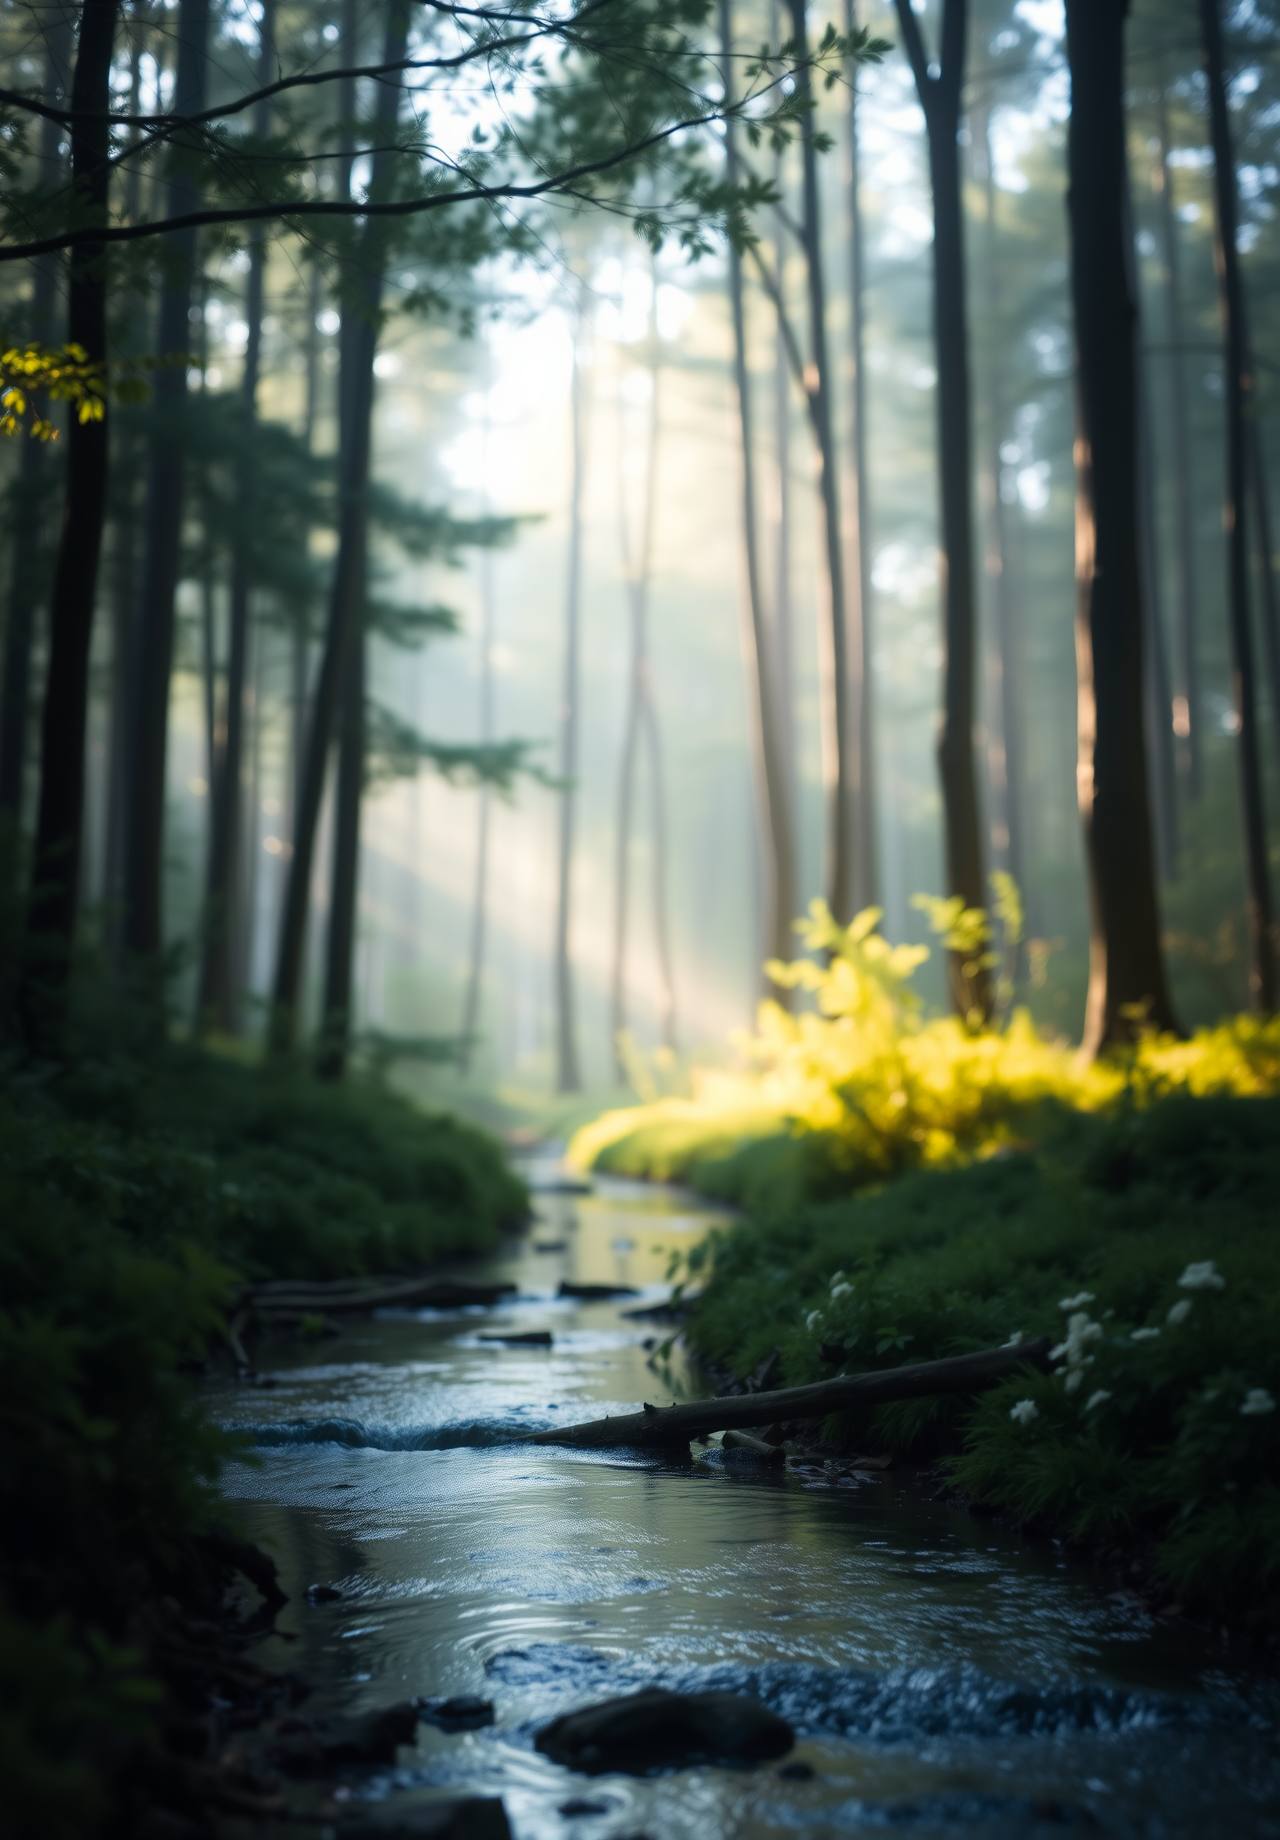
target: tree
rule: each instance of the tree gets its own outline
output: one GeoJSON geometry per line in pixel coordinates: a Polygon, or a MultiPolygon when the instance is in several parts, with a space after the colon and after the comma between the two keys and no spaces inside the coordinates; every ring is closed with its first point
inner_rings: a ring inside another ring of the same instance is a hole
{"type": "MultiPolygon", "coordinates": [[[[937,378],[938,459],[941,511],[941,564],[944,608],[944,695],[937,750],[943,799],[947,888],[970,909],[986,908],[986,892],[974,745],[976,638],[973,546],[970,382],[959,142],[968,13],[966,0],[944,0],[938,64],[930,66],[919,23],[909,0],[896,0],[897,16],[926,125],[934,223],[933,314],[937,378]]],[[[980,958],[951,954],[951,991],[961,1015],[988,1018],[993,1000],[987,969],[980,958]]]]}
{"type": "MultiPolygon", "coordinates": [[[[851,622],[851,643],[858,649],[855,661],[854,717],[858,752],[858,811],[855,842],[853,906],[858,911],[878,902],[879,883],[875,802],[873,658],[867,446],[867,400],[865,350],[865,257],[861,197],[858,119],[858,64],[852,55],[847,62],[848,112],[849,351],[852,368],[850,396],[850,448],[852,468],[849,527],[850,573],[857,615],[851,622]]],[[[856,0],[845,0],[844,18],[847,43],[852,50],[859,37],[856,0]]]]}
{"type": "MultiPolygon", "coordinates": [[[[134,678],[133,734],[125,832],[124,945],[136,971],[153,976],[163,947],[163,850],[170,681],[184,501],[184,451],[179,433],[186,397],[191,304],[196,267],[196,228],[186,223],[172,232],[161,295],[157,344],[162,364],[157,376],[145,519],[145,550],[134,678]]],[[[179,0],[173,110],[180,121],[201,114],[206,96],[210,0],[179,0]]],[[[198,201],[197,150],[185,137],[174,141],[166,204],[170,219],[186,219],[198,201]]]]}
{"type": "Polygon", "coordinates": [[[797,59],[796,96],[802,113],[801,142],[803,200],[801,238],[805,256],[809,315],[810,370],[805,383],[818,455],[830,620],[825,719],[832,776],[828,845],[828,903],[837,920],[845,923],[852,917],[855,898],[855,832],[860,804],[859,771],[860,747],[854,716],[861,697],[854,679],[861,666],[861,608],[851,600],[845,573],[839,480],[832,411],[832,378],[827,346],[826,303],[817,166],[819,146],[809,66],[805,0],[788,0],[791,17],[792,45],[797,59]]]}
{"type": "MultiPolygon", "coordinates": [[[[205,901],[204,936],[198,1005],[199,1015],[231,1033],[235,1027],[238,1007],[232,955],[235,890],[234,868],[239,844],[244,727],[245,675],[248,647],[251,571],[243,535],[234,548],[230,595],[228,660],[221,757],[210,761],[212,816],[205,901]]],[[[240,392],[245,433],[251,438],[256,416],[261,357],[266,251],[265,232],[256,224],[249,240],[249,263],[245,307],[247,338],[240,392]]],[[[275,0],[263,0],[258,30],[258,82],[267,89],[275,62],[275,0]]],[[[255,109],[254,132],[263,141],[270,131],[270,101],[264,97],[255,109]]],[[[239,510],[243,526],[252,515],[248,470],[242,476],[239,510]]]]}
{"type": "Polygon", "coordinates": [[[579,744],[582,540],[582,504],[586,473],[586,379],[583,360],[585,333],[585,287],[579,281],[573,327],[573,357],[570,399],[571,435],[571,470],[562,688],[558,714],[558,770],[560,781],[558,819],[557,885],[554,955],[556,1022],[556,1083],[559,1093],[580,1091],[581,1077],[577,1040],[572,957],[572,880],[579,744]]]}
{"type": "Polygon", "coordinates": [[[622,463],[628,445],[623,427],[619,429],[620,533],[630,632],[627,702],[619,779],[615,851],[615,915],[611,985],[611,1038],[618,1081],[625,1084],[629,1076],[625,1046],[628,1032],[627,970],[630,905],[630,866],[637,771],[642,746],[647,750],[651,807],[651,876],[655,941],[660,979],[659,1026],[663,1047],[675,1050],[675,997],[667,911],[667,837],[664,768],[649,649],[648,620],[661,433],[656,270],[650,265],[649,390],[637,535],[633,544],[629,523],[625,473],[622,463]]]}
{"type": "Polygon", "coordinates": [[[1200,0],[1200,24],[1214,154],[1215,252],[1225,364],[1226,431],[1224,521],[1227,550],[1228,621],[1244,840],[1247,912],[1251,952],[1250,989],[1255,1006],[1268,1015],[1276,1006],[1276,951],[1258,739],[1257,700],[1248,590],[1246,478],[1248,430],[1255,412],[1255,389],[1237,247],[1237,178],[1227,102],[1223,52],[1217,0],[1200,0]]]}
{"type": "Polygon", "coordinates": [[[1188,798],[1199,799],[1202,785],[1202,707],[1199,659],[1199,599],[1197,589],[1189,435],[1187,425],[1181,264],[1169,153],[1168,109],[1164,82],[1157,91],[1156,144],[1152,181],[1158,202],[1159,229],[1164,279],[1165,326],[1168,345],[1170,432],[1175,504],[1175,519],[1178,656],[1183,704],[1176,729],[1181,742],[1180,759],[1188,798]]]}
{"type": "Polygon", "coordinates": [[[1138,440],[1135,326],[1127,216],[1124,114],[1124,9],[1110,0],[1067,0],[1066,17],[1072,100],[1068,134],[1068,215],[1076,353],[1076,540],[1078,712],[1078,795],[1084,832],[1091,912],[1090,976],[1082,1052],[1093,1055],[1106,1045],[1133,1039],[1143,1027],[1175,1028],[1161,957],[1144,736],[1142,591],[1137,493],[1138,440]]]}
{"type": "MultiPolygon", "coordinates": [[[[108,415],[105,402],[98,416],[69,418],[62,521],[49,606],[49,654],[41,729],[40,790],[27,927],[27,968],[21,995],[24,1035],[32,1050],[59,1052],[77,909],[84,802],[85,731],[90,641],[107,494],[108,415]]],[[[106,226],[111,166],[108,116],[113,42],[119,0],[84,0],[70,101],[71,191],[73,206],[87,229],[106,226]]],[[[105,364],[107,355],[106,284],[102,247],[87,234],[74,246],[67,264],[68,336],[92,364],[105,364]]]]}
{"type": "MultiPolygon", "coordinates": [[[[743,624],[743,652],[748,682],[752,745],[768,892],[766,939],[769,957],[788,962],[793,954],[793,923],[798,907],[794,814],[780,693],[784,681],[777,652],[782,636],[780,619],[771,633],[765,605],[759,551],[751,389],[747,366],[742,255],[736,239],[730,239],[728,250],[729,299],[733,332],[733,366],[740,425],[742,525],[748,618],[743,624]]],[[[720,0],[720,24],[726,109],[731,110],[734,101],[732,0],[720,0]]],[[[731,187],[739,187],[737,127],[730,114],[725,127],[726,176],[731,187]]]]}
{"type": "MultiPolygon", "coordinates": [[[[21,821],[28,740],[32,653],[36,614],[48,586],[47,503],[53,484],[47,444],[34,438],[24,441],[10,508],[12,528],[22,535],[13,547],[0,695],[0,817],[21,821]]],[[[43,97],[56,104],[65,100],[69,88],[73,14],[69,5],[55,6],[47,28],[43,97]]],[[[28,334],[37,345],[51,344],[61,264],[56,257],[48,256],[34,261],[28,334]]],[[[61,178],[60,125],[48,116],[40,124],[40,178],[42,190],[52,191],[61,178]]]]}

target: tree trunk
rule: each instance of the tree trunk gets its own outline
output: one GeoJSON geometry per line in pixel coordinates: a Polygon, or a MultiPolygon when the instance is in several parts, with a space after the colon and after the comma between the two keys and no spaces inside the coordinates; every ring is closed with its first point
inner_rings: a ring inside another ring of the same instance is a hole
{"type": "MultiPolygon", "coordinates": [[[[744,553],[749,621],[743,623],[743,651],[748,680],[751,729],[762,846],[768,874],[768,951],[772,957],[785,962],[793,957],[793,924],[798,904],[794,815],[779,702],[779,674],[776,654],[780,622],[775,621],[772,636],[764,604],[759,555],[751,393],[747,367],[743,277],[740,251],[731,244],[728,252],[730,304],[734,339],[734,376],[738,400],[742,459],[741,485],[744,553]]],[[[731,0],[720,0],[720,22],[726,109],[734,101],[731,0]]],[[[740,183],[735,122],[729,117],[725,129],[726,177],[731,187],[740,183]]]]}
{"type": "MultiPolygon", "coordinates": [[[[248,548],[242,537],[232,559],[224,743],[210,776],[212,820],[205,901],[204,940],[197,1018],[230,1034],[238,1029],[239,1003],[232,973],[236,895],[234,871],[238,851],[242,796],[245,670],[247,653],[251,580],[248,548]]],[[[241,409],[246,456],[256,420],[256,404],[261,365],[261,346],[267,244],[261,225],[251,230],[245,308],[247,339],[241,386],[241,409]]],[[[258,83],[264,87],[271,81],[275,59],[275,0],[264,0],[259,28],[258,83]]],[[[252,514],[252,484],[247,468],[241,475],[237,518],[242,531],[252,514]]],[[[270,102],[258,103],[253,122],[255,136],[265,138],[270,131],[270,102]]]]}
{"type": "MultiPolygon", "coordinates": [[[[180,424],[187,387],[185,364],[171,361],[157,372],[145,530],[146,548],[136,664],[135,728],[127,825],[124,940],[128,955],[150,980],[157,976],[163,945],[163,857],[168,719],[177,586],[180,568],[184,493],[184,446],[180,424]]],[[[174,360],[189,349],[190,313],[198,234],[192,229],[172,233],[168,240],[169,267],[160,303],[158,350],[162,358],[174,360]]],[[[180,0],[177,24],[177,56],[173,108],[180,116],[198,113],[205,104],[210,0],[180,0]]],[[[176,141],[165,209],[171,217],[194,210],[200,194],[194,173],[182,163],[191,153],[176,141]]]]}
{"type": "Polygon", "coordinates": [[[1247,910],[1251,948],[1250,991],[1254,1006],[1267,1015],[1276,1004],[1275,942],[1257,728],[1257,697],[1249,611],[1246,515],[1246,430],[1256,415],[1256,397],[1237,248],[1237,181],[1227,102],[1218,0],[1200,0],[1201,33],[1215,162],[1215,256],[1225,358],[1226,434],[1226,486],[1223,512],[1227,546],[1228,617],[1244,840],[1247,910]]]}
{"type": "MultiPolygon", "coordinates": [[[[974,130],[973,143],[981,147],[985,214],[984,307],[989,350],[996,354],[988,379],[989,428],[983,486],[988,525],[985,571],[991,585],[995,630],[995,662],[998,675],[999,745],[988,744],[989,774],[995,804],[1003,825],[1003,837],[993,840],[1008,872],[1022,890],[1024,885],[1023,840],[1020,794],[1024,784],[1024,753],[1022,742],[1018,628],[1010,575],[1000,448],[1008,412],[999,353],[1000,285],[995,189],[990,133],[990,110],[984,107],[980,115],[981,132],[974,130]]],[[[1015,980],[1022,947],[1014,965],[1015,980]]]]}
{"type": "MultiPolygon", "coordinates": [[[[22,817],[31,694],[31,663],[36,614],[48,588],[48,499],[54,483],[47,444],[28,437],[22,440],[19,473],[10,501],[11,528],[22,536],[14,543],[0,695],[0,819],[10,818],[17,827],[22,817]]],[[[58,5],[44,26],[46,50],[42,96],[55,105],[65,101],[69,87],[73,15],[70,6],[58,5]]],[[[52,254],[34,261],[28,337],[43,346],[53,341],[55,305],[62,269],[61,259],[52,254]]],[[[40,123],[39,166],[41,185],[52,192],[64,170],[58,147],[65,129],[47,118],[40,123]]]]}
{"type": "Polygon", "coordinates": [[[1201,733],[1202,716],[1199,672],[1194,507],[1187,416],[1179,245],[1168,157],[1169,138],[1166,100],[1163,84],[1157,95],[1158,157],[1152,180],[1157,193],[1165,283],[1165,319],[1168,342],[1170,435],[1174,492],[1175,552],[1177,564],[1178,650],[1182,707],[1175,711],[1176,732],[1182,744],[1179,755],[1188,798],[1198,800],[1202,788],[1201,733]]]}
{"type": "Polygon", "coordinates": [[[1143,681],[1143,610],[1137,496],[1136,314],[1127,244],[1123,75],[1124,17],[1114,0],[1068,0],[1066,19],[1073,96],[1068,138],[1068,208],[1076,351],[1076,634],[1078,681],[1078,794],[1083,824],[1091,903],[1090,975],[1082,1053],[1092,1056],[1107,1044],[1134,1039],[1143,1027],[1175,1028],[1161,957],[1144,738],[1143,681]]]}
{"type": "Polygon", "coordinates": [[[1178,839],[1172,693],[1169,678],[1161,591],[1160,552],[1156,505],[1156,477],[1147,368],[1141,333],[1141,281],[1128,166],[1125,162],[1124,199],[1131,296],[1134,304],[1135,383],[1137,423],[1137,492],[1142,593],[1144,727],[1151,792],[1156,868],[1160,879],[1171,880],[1177,871],[1178,839]]]}
{"type": "MultiPolygon", "coordinates": [[[[860,611],[852,608],[845,577],[838,470],[832,421],[831,376],[826,337],[826,308],[812,87],[807,67],[801,64],[796,76],[796,95],[807,108],[801,131],[803,194],[802,239],[806,261],[810,331],[809,405],[818,451],[819,487],[822,504],[830,620],[827,641],[829,685],[823,725],[829,789],[827,886],[829,907],[839,922],[846,923],[854,914],[856,829],[859,804],[858,739],[854,731],[854,711],[859,698],[852,674],[861,654],[860,611]]],[[[793,38],[802,59],[807,56],[806,0],[788,0],[793,38]]]]}
{"type": "Polygon", "coordinates": [[[1178,856],[1178,823],[1172,697],[1165,640],[1160,581],[1160,556],[1155,497],[1155,464],[1149,398],[1144,361],[1139,350],[1136,367],[1138,414],[1138,490],[1143,591],[1144,703],[1145,730],[1152,795],[1156,863],[1160,877],[1167,881],[1176,876],[1178,856]]]}
{"type": "MultiPolygon", "coordinates": [[[[353,636],[342,686],[337,781],[335,791],[332,874],[322,1028],[315,1071],[322,1079],[337,1080],[343,1075],[351,1034],[354,949],[356,940],[359,873],[359,835],[365,759],[366,642],[362,630],[353,636]]],[[[362,588],[367,576],[362,565],[358,574],[362,588]]]]}
{"type": "MultiPolygon", "coordinates": [[[[464,1078],[470,1072],[481,1012],[486,948],[490,831],[492,792],[488,782],[480,786],[468,977],[463,1011],[458,1066],[464,1078]]],[[[492,654],[495,641],[495,617],[492,556],[484,551],[480,561],[481,583],[481,652],[479,734],[482,745],[489,745],[494,739],[494,679],[492,654]]],[[[488,447],[488,427],[486,422],[486,460],[488,447]]]]}
{"type": "MultiPolygon", "coordinates": [[[[987,902],[973,738],[976,641],[972,515],[971,417],[959,135],[967,29],[967,0],[944,0],[938,75],[931,75],[918,22],[909,0],[896,0],[898,19],[926,123],[934,217],[933,312],[937,375],[938,451],[941,507],[941,566],[944,609],[944,698],[937,750],[943,802],[948,892],[972,908],[986,908],[987,902]]],[[[951,965],[952,994],[960,1015],[981,1022],[991,1014],[992,994],[989,975],[980,965],[966,971],[964,958],[953,953],[951,965]]]]}
{"type": "Polygon", "coordinates": [[[620,1084],[629,1078],[622,1042],[627,1028],[627,956],[630,882],[629,873],[636,776],[642,744],[648,744],[652,807],[651,837],[655,940],[662,989],[659,1001],[661,1039],[666,1047],[674,1048],[674,989],[666,916],[666,835],[662,753],[654,700],[648,642],[648,609],[658,478],[659,408],[659,369],[657,360],[656,275],[651,273],[649,415],[639,543],[632,553],[626,510],[626,489],[621,464],[626,451],[625,431],[620,428],[620,525],[631,632],[628,708],[620,774],[616,845],[615,924],[612,976],[611,1021],[616,1073],[620,1084]]]}
{"type": "MultiPolygon", "coordinates": [[[[851,643],[856,641],[854,711],[856,728],[858,801],[853,870],[855,911],[878,903],[879,885],[875,791],[872,603],[870,565],[867,448],[866,371],[864,358],[865,260],[861,204],[856,63],[846,70],[849,93],[847,128],[849,147],[848,191],[850,275],[850,353],[852,365],[850,446],[853,472],[849,516],[849,567],[856,594],[856,622],[851,620],[851,643]]],[[[856,0],[845,0],[845,27],[850,35],[858,29],[856,0]]]]}
{"type": "Polygon", "coordinates": [[[571,396],[571,441],[572,447],[567,580],[562,692],[558,716],[558,769],[560,777],[555,966],[557,1092],[579,1092],[582,1084],[577,1042],[572,955],[572,877],[579,743],[580,643],[582,550],[582,502],[586,470],[585,392],[582,357],[586,291],[583,285],[579,290],[575,328],[571,396]]]}
{"type": "MultiPolygon", "coordinates": [[[[28,920],[27,958],[21,998],[24,1035],[33,1051],[57,1053],[61,1046],[66,991],[76,918],[82,837],[89,652],[106,501],[109,421],[105,412],[101,420],[84,422],[69,417],[63,517],[50,599],[50,643],[41,732],[41,781],[28,920]]],[[[70,131],[72,188],[75,207],[92,222],[106,221],[110,177],[108,121],[112,51],[119,0],[84,0],[71,98],[77,118],[70,131]]],[[[84,243],[72,251],[68,263],[68,339],[82,346],[91,362],[106,361],[106,283],[102,247],[84,243]]]]}
{"type": "MultiPolygon", "coordinates": [[[[375,360],[382,309],[385,232],[381,218],[366,219],[356,259],[344,284],[340,341],[340,399],[339,538],[323,657],[313,703],[293,852],[289,867],[274,990],[271,1044],[277,1053],[289,1050],[295,1041],[308,901],[316,832],[334,724],[347,674],[364,674],[367,507],[375,360]]],[[[333,1079],[342,1073],[350,1027],[350,965],[358,875],[359,793],[351,822],[351,848],[341,857],[336,847],[322,1034],[322,1073],[333,1079]],[[344,943],[339,917],[349,909],[352,919],[346,942],[347,964],[337,962],[344,943]]],[[[379,83],[370,178],[371,196],[386,188],[401,92],[400,82],[384,79],[379,83]]],[[[409,21],[401,0],[390,0],[382,62],[394,66],[404,60],[409,21]]],[[[343,724],[344,755],[357,748],[360,758],[339,764],[339,787],[363,786],[363,710],[360,722],[343,724]]]]}

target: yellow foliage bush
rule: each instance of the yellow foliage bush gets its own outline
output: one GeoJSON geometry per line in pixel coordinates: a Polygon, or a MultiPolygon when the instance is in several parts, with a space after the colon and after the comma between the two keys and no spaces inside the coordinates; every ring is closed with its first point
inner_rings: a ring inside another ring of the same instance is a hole
{"type": "Polygon", "coordinates": [[[842,928],[819,900],[798,927],[811,957],[767,966],[775,983],[810,993],[814,1007],[793,1015],[774,1000],[761,1003],[755,1032],[735,1038],[744,1070],[702,1074],[691,1098],[669,1098],[608,1113],[576,1133],[569,1155],[582,1168],[603,1162],[660,1179],[678,1178],[700,1161],[726,1156],[752,1138],[820,1133],[837,1165],[858,1183],[919,1166],[939,1166],[988,1154],[1017,1137],[1046,1101],[1082,1111],[1107,1110],[1126,1098],[1140,1106],[1171,1093],[1248,1096],[1280,1091],[1280,1020],[1237,1016],[1184,1040],[1152,1032],[1125,1051],[1088,1063],[1063,1039],[1044,1039],[1024,1009],[982,1028],[955,1016],[927,1018],[909,980],[928,955],[928,947],[891,945],[877,930],[881,912],[869,908],[842,928]]]}

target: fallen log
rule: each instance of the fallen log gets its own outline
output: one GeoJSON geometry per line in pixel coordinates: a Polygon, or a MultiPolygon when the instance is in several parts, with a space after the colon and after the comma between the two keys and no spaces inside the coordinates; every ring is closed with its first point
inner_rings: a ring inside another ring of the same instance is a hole
{"type": "Polygon", "coordinates": [[[1048,1370],[1050,1339],[1046,1337],[1031,1342],[768,1392],[674,1404],[662,1409],[645,1403],[643,1411],[535,1433],[524,1442],[585,1448],[668,1448],[686,1446],[690,1439],[726,1430],[746,1430],[775,1421],[814,1419],[860,1407],[941,1394],[963,1394],[983,1389],[1026,1366],[1048,1370]]]}
{"type": "Polygon", "coordinates": [[[392,1307],[438,1308],[490,1307],[502,1297],[516,1293],[515,1283],[488,1283],[438,1278],[388,1279],[362,1283],[357,1280],[316,1281],[276,1280],[243,1286],[237,1294],[237,1303],[270,1311],[290,1311],[340,1313],[392,1307]]]}

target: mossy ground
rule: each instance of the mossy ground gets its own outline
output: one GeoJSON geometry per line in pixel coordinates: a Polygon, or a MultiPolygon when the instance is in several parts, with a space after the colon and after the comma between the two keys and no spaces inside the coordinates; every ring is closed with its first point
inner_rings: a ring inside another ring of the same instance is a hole
{"type": "Polygon", "coordinates": [[[891,1406],[828,1428],[926,1459],[946,1459],[958,1485],[974,1498],[1076,1540],[1141,1548],[1187,1605],[1280,1630],[1280,1100],[1174,1098],[1105,1118],[1066,1114],[1042,1119],[1038,1143],[956,1169],[908,1173],[860,1195],[756,1215],[717,1231],[693,1258],[691,1276],[706,1278],[686,1331],[695,1350],[743,1375],[778,1346],[784,1384],[920,1361],[1044,1334],[1072,1344],[1049,1377],[1029,1370],[973,1401],[931,1400],[891,1406]],[[823,1345],[845,1349],[843,1364],[822,1360],[823,1345]]]}

